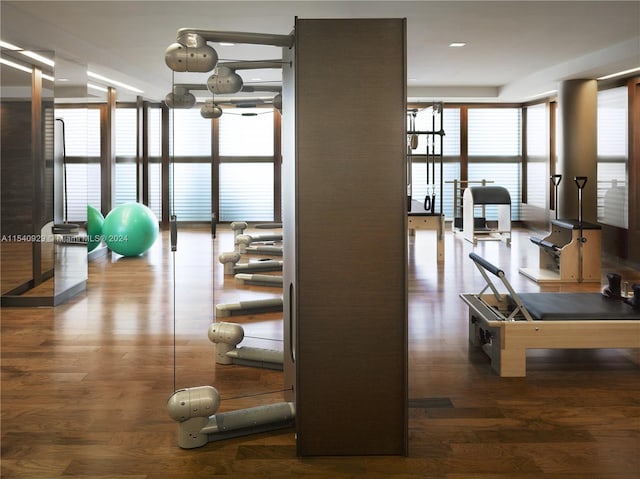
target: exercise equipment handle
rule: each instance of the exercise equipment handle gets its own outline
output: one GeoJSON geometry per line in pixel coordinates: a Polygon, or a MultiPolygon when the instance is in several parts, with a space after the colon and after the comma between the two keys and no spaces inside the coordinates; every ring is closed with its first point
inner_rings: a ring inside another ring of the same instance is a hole
{"type": "Polygon", "coordinates": [[[576,176],[574,179],[574,181],[578,188],[580,190],[584,189],[588,179],[588,177],[584,176],[576,176]]]}
{"type": "Polygon", "coordinates": [[[171,251],[175,252],[176,250],[177,252],[177,219],[176,215],[172,215],[170,218],[170,225],[171,247],[171,251]]]}

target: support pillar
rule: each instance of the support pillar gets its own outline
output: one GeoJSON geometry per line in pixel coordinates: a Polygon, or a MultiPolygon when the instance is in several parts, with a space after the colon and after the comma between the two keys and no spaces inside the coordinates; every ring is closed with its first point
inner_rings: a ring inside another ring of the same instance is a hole
{"type": "Polygon", "coordinates": [[[587,176],[588,180],[583,192],[583,221],[596,223],[597,218],[597,80],[574,79],[561,82],[558,94],[559,113],[558,130],[558,161],[556,173],[561,174],[563,179],[559,187],[558,198],[559,218],[566,219],[579,219],[578,189],[574,182],[575,176],[587,176]]]}

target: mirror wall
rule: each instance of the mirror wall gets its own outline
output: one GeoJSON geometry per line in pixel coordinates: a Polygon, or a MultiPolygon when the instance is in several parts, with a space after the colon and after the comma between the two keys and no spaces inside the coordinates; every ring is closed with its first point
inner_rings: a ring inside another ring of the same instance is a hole
{"type": "Polygon", "coordinates": [[[74,102],[86,102],[87,79],[85,66],[55,58],[53,52],[27,52],[3,49],[2,54],[0,113],[2,125],[1,134],[0,236],[0,285],[3,306],[51,306],[59,304],[85,289],[87,277],[87,251],[85,241],[84,224],[71,224],[64,219],[64,206],[67,192],[65,186],[65,133],[63,125],[56,120],[56,105],[73,95],[74,102]]]}

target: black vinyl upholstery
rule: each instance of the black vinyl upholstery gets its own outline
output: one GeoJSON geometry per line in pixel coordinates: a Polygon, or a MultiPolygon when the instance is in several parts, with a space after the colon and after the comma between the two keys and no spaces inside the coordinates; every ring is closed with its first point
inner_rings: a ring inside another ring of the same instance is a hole
{"type": "Polygon", "coordinates": [[[633,309],[632,306],[620,300],[608,298],[599,293],[522,293],[517,296],[535,320],[574,320],[578,321],[585,320],[640,320],[640,312],[633,309]]]}

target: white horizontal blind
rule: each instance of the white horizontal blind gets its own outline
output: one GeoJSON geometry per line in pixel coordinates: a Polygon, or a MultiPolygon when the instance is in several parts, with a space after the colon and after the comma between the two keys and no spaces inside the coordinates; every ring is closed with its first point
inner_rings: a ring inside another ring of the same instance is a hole
{"type": "MultiPolygon", "coordinates": [[[[469,108],[468,113],[468,152],[469,156],[468,177],[469,181],[490,180],[494,182],[489,185],[505,187],[510,192],[512,220],[520,220],[521,176],[521,112],[519,108],[469,108]]],[[[488,205],[485,209],[485,215],[488,220],[497,220],[497,207],[488,205]]]]}
{"type": "Polygon", "coordinates": [[[55,117],[63,120],[65,127],[65,140],[66,154],[69,157],[94,158],[99,158],[101,146],[100,137],[100,113],[99,109],[93,108],[73,108],[69,109],[56,107],[55,112],[55,117]]]}
{"type": "MultiPolygon", "coordinates": [[[[443,108],[442,121],[442,125],[446,135],[443,138],[443,154],[446,156],[459,156],[460,152],[460,108],[443,108]]],[[[417,111],[415,122],[415,129],[418,131],[432,131],[433,125],[432,107],[417,111]]],[[[427,135],[418,135],[418,147],[412,151],[412,155],[426,155],[427,151],[427,135]]],[[[436,136],[435,151],[436,155],[440,153],[440,144],[438,136],[436,136]]],[[[435,120],[435,128],[437,132],[440,127],[440,115],[436,115],[435,120]]],[[[411,128],[408,122],[407,129],[411,128]]]]}
{"type": "Polygon", "coordinates": [[[151,107],[148,109],[147,124],[148,128],[147,132],[148,140],[148,154],[149,158],[155,158],[160,159],[162,155],[162,109],[155,107],[151,107]]]}
{"type": "Polygon", "coordinates": [[[499,156],[516,156],[521,154],[520,131],[520,108],[469,108],[468,113],[468,156],[494,157],[499,156]]]}
{"type": "Polygon", "coordinates": [[[542,208],[546,208],[547,187],[548,175],[547,171],[549,136],[548,132],[547,109],[546,103],[527,107],[527,204],[542,208]]]}
{"type": "Polygon", "coordinates": [[[69,222],[74,222],[81,223],[87,221],[87,205],[93,206],[100,211],[101,205],[100,164],[96,163],[86,164],[74,164],[67,164],[67,179],[68,207],[67,214],[69,222]]]}
{"type": "Polygon", "coordinates": [[[170,209],[169,215],[175,214],[178,221],[207,222],[211,221],[211,120],[202,118],[199,108],[191,109],[170,109],[170,144],[173,154],[169,180],[170,187],[169,196],[170,209]],[[198,161],[193,160],[198,157],[198,161]]]}
{"type": "Polygon", "coordinates": [[[597,216],[598,222],[622,228],[628,228],[628,100],[626,87],[620,87],[598,92],[597,115],[597,216]]]}
{"type": "Polygon", "coordinates": [[[220,163],[220,221],[273,221],[274,205],[274,168],[273,163],[260,162],[220,163]]]}
{"type": "MultiPolygon", "coordinates": [[[[492,186],[501,186],[505,188],[509,191],[511,202],[511,219],[514,221],[520,219],[520,204],[521,190],[520,185],[521,169],[521,165],[515,162],[485,163],[478,162],[469,164],[468,173],[469,180],[479,180],[483,179],[492,180],[494,182],[487,185],[492,186]]],[[[485,209],[487,220],[498,220],[497,206],[487,205],[485,209]]],[[[476,184],[474,186],[480,186],[476,184]]]]}
{"type": "Polygon", "coordinates": [[[147,119],[148,156],[149,160],[149,183],[148,187],[149,201],[149,207],[159,219],[162,217],[162,170],[161,166],[162,154],[162,110],[158,107],[151,107],[146,111],[148,112],[147,119]]]}
{"type": "Polygon", "coordinates": [[[115,167],[115,175],[116,197],[114,207],[124,203],[137,201],[136,188],[136,164],[129,162],[118,162],[115,167]]]}
{"type": "Polygon", "coordinates": [[[93,206],[100,210],[101,206],[100,163],[100,110],[95,108],[55,108],[55,117],[63,120],[65,133],[65,150],[67,159],[73,162],[65,164],[66,173],[65,190],[67,202],[66,220],[72,222],[85,222],[87,218],[87,205],[93,206]]]}
{"type": "Polygon", "coordinates": [[[272,157],[274,153],[274,116],[273,109],[257,108],[225,108],[224,112],[219,121],[219,156],[261,156],[272,157]]]}
{"type": "Polygon", "coordinates": [[[211,165],[207,163],[176,163],[171,165],[170,172],[170,214],[175,214],[178,221],[211,221],[211,165]]]}
{"type": "Polygon", "coordinates": [[[202,118],[199,108],[191,109],[170,109],[170,141],[172,148],[173,154],[176,158],[183,157],[211,157],[211,120],[202,118]]]}
{"type": "Polygon", "coordinates": [[[116,155],[116,159],[129,158],[136,158],[137,131],[136,122],[137,113],[135,108],[121,108],[116,108],[115,115],[115,133],[116,155]]]}
{"type": "Polygon", "coordinates": [[[150,162],[149,167],[149,183],[148,187],[149,201],[149,208],[153,211],[157,218],[162,218],[162,185],[161,181],[162,175],[162,170],[160,162],[150,162]]]}
{"type": "MultiPolygon", "coordinates": [[[[433,187],[430,185],[435,185],[436,204],[435,211],[439,213],[440,197],[442,194],[443,207],[443,211],[447,220],[454,218],[454,189],[453,184],[445,182],[454,180],[460,178],[460,166],[459,162],[445,162],[443,165],[443,192],[440,191],[440,170],[439,165],[436,165],[436,175],[435,182],[427,184],[426,178],[427,174],[426,169],[426,162],[417,160],[412,163],[412,199],[424,204],[426,194],[433,195],[433,187]]],[[[431,168],[428,173],[431,175],[431,168]]]]}
{"type": "Polygon", "coordinates": [[[121,108],[116,108],[115,115],[115,142],[116,146],[115,187],[115,196],[114,207],[129,202],[135,202],[137,198],[136,191],[136,164],[131,161],[135,161],[137,149],[137,130],[136,123],[137,113],[135,108],[121,108]]]}

